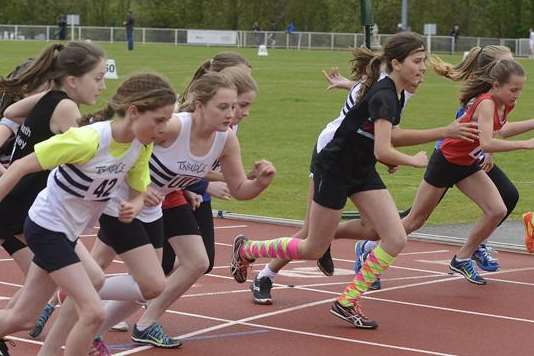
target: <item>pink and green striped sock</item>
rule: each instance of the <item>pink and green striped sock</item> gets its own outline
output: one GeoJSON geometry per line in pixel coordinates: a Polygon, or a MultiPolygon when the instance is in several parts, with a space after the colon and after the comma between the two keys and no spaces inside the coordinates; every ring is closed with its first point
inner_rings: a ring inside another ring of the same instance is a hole
{"type": "Polygon", "coordinates": [[[340,304],[346,307],[350,307],[354,305],[356,300],[365,292],[367,291],[372,284],[393,262],[395,258],[387,253],[379,244],[374,250],[370,252],[361,269],[355,276],[353,280],[345,289],[342,295],[337,299],[340,304]]]}
{"type": "Polygon", "coordinates": [[[241,256],[250,260],[257,258],[266,257],[288,259],[299,259],[298,246],[302,240],[294,237],[292,238],[281,238],[263,241],[246,241],[243,245],[240,251],[241,256]]]}

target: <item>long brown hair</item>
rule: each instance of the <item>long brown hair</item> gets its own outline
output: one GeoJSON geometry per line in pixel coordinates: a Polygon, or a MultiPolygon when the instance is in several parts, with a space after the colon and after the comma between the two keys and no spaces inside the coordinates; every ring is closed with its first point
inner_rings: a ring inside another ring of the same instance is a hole
{"type": "Polygon", "coordinates": [[[47,47],[38,58],[37,58],[15,78],[0,80],[0,90],[5,91],[11,95],[22,97],[26,94],[32,92],[48,81],[53,81],[57,86],[61,86],[62,79],[69,75],[80,77],[94,69],[102,58],[105,56],[103,50],[92,44],[84,42],[70,42],[65,46],[62,44],[53,44],[47,47]]]}
{"type": "Polygon", "coordinates": [[[132,76],[123,82],[104,109],[96,113],[85,115],[79,122],[80,126],[99,121],[111,120],[116,115],[119,117],[124,117],[129,106],[132,105],[136,106],[137,110],[142,113],[148,111],[155,110],[162,107],[175,104],[177,98],[175,92],[167,81],[157,74],[147,73],[132,76]]]}
{"type": "Polygon", "coordinates": [[[492,88],[495,83],[503,84],[507,83],[512,75],[525,76],[525,72],[522,66],[518,63],[512,60],[497,60],[488,64],[478,71],[473,73],[465,83],[461,90],[460,96],[460,100],[463,105],[465,105],[472,99],[483,93],[488,92],[492,88]]]}
{"type": "Polygon", "coordinates": [[[418,51],[425,51],[425,44],[423,38],[419,35],[413,32],[401,32],[392,36],[385,44],[383,53],[376,53],[364,48],[356,48],[353,50],[352,69],[352,78],[355,80],[360,80],[362,84],[357,100],[361,100],[367,93],[369,89],[379,78],[381,70],[381,65],[385,64],[388,74],[393,70],[392,66],[392,62],[395,58],[398,62],[402,62],[411,54],[418,51]]]}

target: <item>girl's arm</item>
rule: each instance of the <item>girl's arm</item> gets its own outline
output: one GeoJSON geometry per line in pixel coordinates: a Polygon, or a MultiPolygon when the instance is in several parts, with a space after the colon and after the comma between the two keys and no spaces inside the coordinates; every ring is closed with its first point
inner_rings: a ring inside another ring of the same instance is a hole
{"type": "Polygon", "coordinates": [[[391,122],[385,119],[377,119],[374,124],[375,141],[374,142],[374,153],[377,160],[389,166],[406,165],[416,167],[425,167],[428,161],[426,153],[422,151],[413,156],[405,154],[395,149],[392,145],[391,139],[392,133],[392,126],[391,122]]]}
{"type": "Polygon", "coordinates": [[[337,67],[334,67],[328,70],[322,70],[322,72],[329,85],[326,90],[335,89],[333,88],[350,90],[355,83],[355,82],[348,79],[341,75],[337,67]]]}
{"type": "Polygon", "coordinates": [[[120,204],[118,220],[125,223],[131,223],[138,214],[142,209],[144,205],[144,192],[140,192],[134,189],[130,188],[129,192],[129,196],[127,201],[122,201],[120,204]]]}
{"type": "Polygon", "coordinates": [[[13,162],[3,175],[1,175],[0,180],[0,201],[2,201],[21,179],[25,176],[31,173],[42,171],[43,169],[40,164],[35,153],[33,153],[24,157],[13,162]]]}
{"type": "Polygon", "coordinates": [[[534,129],[534,119],[528,119],[530,120],[525,120],[517,122],[507,122],[497,133],[498,137],[505,138],[515,136],[534,129]]]}
{"type": "Polygon", "coordinates": [[[246,200],[253,199],[269,186],[276,173],[275,169],[270,162],[263,160],[255,162],[255,168],[258,173],[257,177],[249,180],[246,176],[241,159],[239,143],[234,133],[230,133],[227,140],[223,153],[220,158],[222,165],[222,171],[226,182],[227,182],[230,193],[236,200],[246,200]]]}
{"type": "Polygon", "coordinates": [[[495,103],[491,100],[483,100],[478,106],[474,115],[478,120],[480,133],[480,147],[487,152],[503,152],[521,149],[530,149],[534,148],[534,139],[515,141],[509,141],[495,138],[493,129],[494,121],[495,103]]]}
{"type": "Polygon", "coordinates": [[[16,102],[6,108],[4,112],[4,116],[9,119],[21,124],[25,119],[31,112],[37,103],[48,91],[38,93],[27,97],[16,102]]]}
{"type": "Polygon", "coordinates": [[[0,125],[0,146],[1,148],[4,144],[13,134],[12,130],[8,127],[3,125],[0,125]]]}
{"type": "Polygon", "coordinates": [[[392,144],[397,147],[404,146],[411,146],[430,142],[448,137],[462,139],[466,141],[473,142],[473,140],[478,138],[478,124],[475,122],[461,123],[455,119],[452,123],[445,127],[442,127],[430,129],[403,129],[397,126],[392,129],[392,144]]]}
{"type": "Polygon", "coordinates": [[[50,128],[52,132],[56,134],[66,132],[69,128],[74,127],[78,127],[78,121],[81,117],[81,114],[77,105],[75,102],[69,99],[64,99],[59,102],[54,111],[51,118],[50,123],[50,128]]]}

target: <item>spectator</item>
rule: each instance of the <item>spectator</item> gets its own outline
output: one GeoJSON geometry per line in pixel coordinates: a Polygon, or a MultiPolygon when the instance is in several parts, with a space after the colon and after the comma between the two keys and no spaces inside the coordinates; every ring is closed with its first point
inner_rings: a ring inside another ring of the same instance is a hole
{"type": "Polygon", "coordinates": [[[61,14],[58,18],[58,39],[63,41],[64,40],[66,39],[66,33],[67,21],[66,16],[65,14],[61,14]]]}
{"type": "Polygon", "coordinates": [[[450,36],[454,38],[453,47],[452,45],[453,53],[456,49],[457,44],[460,33],[460,28],[458,24],[455,24],[449,33],[449,37],[450,36]]]}
{"type": "Polygon", "coordinates": [[[287,31],[289,39],[289,47],[294,46],[298,47],[298,46],[295,35],[296,27],[294,23],[294,21],[290,21],[289,25],[288,23],[287,31]]]}
{"type": "Polygon", "coordinates": [[[256,45],[259,46],[264,42],[263,39],[263,35],[261,31],[261,29],[258,23],[259,22],[254,22],[252,29],[255,33],[255,37],[256,45]]]}
{"type": "Polygon", "coordinates": [[[133,14],[131,10],[129,10],[128,13],[126,21],[122,24],[126,27],[127,40],[128,44],[128,50],[133,50],[134,46],[134,36],[133,38],[134,22],[135,22],[133,14]]]}

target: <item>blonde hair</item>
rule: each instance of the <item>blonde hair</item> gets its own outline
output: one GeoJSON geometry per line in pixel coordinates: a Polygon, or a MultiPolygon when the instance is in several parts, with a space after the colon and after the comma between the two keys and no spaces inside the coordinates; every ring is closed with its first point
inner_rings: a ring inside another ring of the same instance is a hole
{"type": "Polygon", "coordinates": [[[461,90],[460,96],[460,100],[463,105],[465,105],[472,99],[483,93],[488,92],[492,87],[494,83],[502,84],[507,83],[512,75],[525,76],[525,72],[522,66],[518,63],[512,60],[495,60],[471,75],[465,83],[461,90]]]}
{"type": "Polygon", "coordinates": [[[243,57],[239,54],[234,52],[222,52],[217,54],[210,59],[203,62],[200,66],[195,72],[191,80],[184,90],[183,94],[180,98],[179,102],[181,105],[185,103],[186,99],[191,88],[193,82],[209,72],[219,72],[226,68],[238,66],[242,65],[247,67],[252,68],[251,64],[243,57]]]}
{"type": "Polygon", "coordinates": [[[496,45],[489,45],[482,47],[476,47],[472,48],[461,62],[455,66],[442,60],[440,57],[433,55],[430,60],[433,70],[439,75],[454,81],[461,81],[466,80],[474,73],[500,57],[512,53],[508,47],[496,45]]]}
{"type": "Polygon", "coordinates": [[[224,74],[217,72],[208,72],[191,83],[185,103],[180,107],[180,111],[184,112],[194,112],[196,103],[198,102],[205,104],[216,95],[217,91],[224,88],[233,89],[237,91],[236,85],[224,74]]]}
{"type": "Polygon", "coordinates": [[[241,67],[237,66],[228,67],[220,71],[220,73],[230,80],[235,86],[237,90],[237,94],[240,95],[244,93],[253,92],[257,92],[258,90],[256,81],[251,76],[248,71],[241,67]]]}

